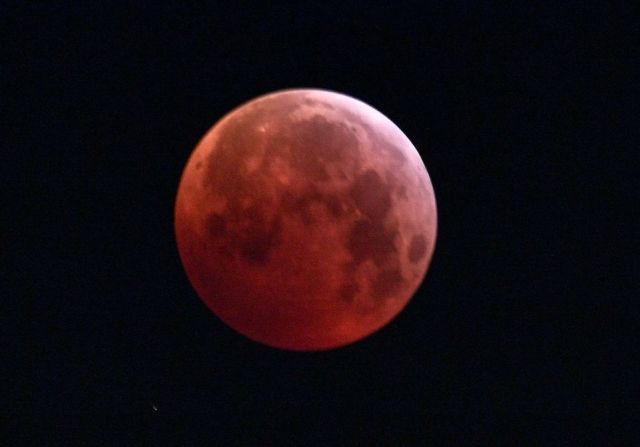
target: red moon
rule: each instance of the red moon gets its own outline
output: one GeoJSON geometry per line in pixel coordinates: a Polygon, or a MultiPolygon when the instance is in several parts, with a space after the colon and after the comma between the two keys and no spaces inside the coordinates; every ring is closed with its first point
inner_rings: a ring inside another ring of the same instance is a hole
{"type": "Polygon", "coordinates": [[[224,323],[253,340],[280,349],[303,351],[325,350],[340,347],[367,337],[394,319],[405,307],[425,277],[435,247],[437,220],[435,197],[429,175],[415,147],[397,126],[369,105],[346,95],[317,89],[291,89],[260,96],[231,111],[208,131],[193,151],[182,174],[175,206],[175,227],[178,250],[188,278],[202,300],[224,323]]]}

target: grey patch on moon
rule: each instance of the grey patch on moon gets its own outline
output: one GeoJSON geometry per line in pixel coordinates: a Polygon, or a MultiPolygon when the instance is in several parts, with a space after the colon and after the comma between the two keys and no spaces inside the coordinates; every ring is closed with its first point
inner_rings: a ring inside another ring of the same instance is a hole
{"type": "Polygon", "coordinates": [[[394,165],[402,165],[406,162],[406,158],[402,150],[391,144],[381,145],[382,150],[388,155],[394,165]]]}
{"type": "Polygon", "coordinates": [[[314,188],[297,195],[286,192],[282,194],[282,211],[286,213],[299,216],[306,225],[314,223],[312,208],[315,205],[322,205],[329,215],[336,219],[336,220],[345,215],[349,210],[349,206],[346,201],[340,198],[336,193],[324,192],[316,188],[314,188]]]}
{"type": "Polygon", "coordinates": [[[282,231],[282,223],[280,218],[276,218],[271,224],[267,224],[259,218],[251,221],[248,230],[238,235],[239,239],[238,249],[241,256],[251,264],[264,264],[268,261],[268,256],[271,250],[280,243],[280,238],[282,231]]]}
{"type": "Polygon", "coordinates": [[[309,118],[295,123],[292,131],[285,136],[285,144],[289,149],[289,157],[293,168],[311,181],[326,182],[332,178],[328,169],[331,165],[338,165],[347,159],[359,157],[359,139],[349,131],[344,124],[330,121],[318,113],[309,118]],[[320,144],[309,146],[301,143],[308,142],[323,142],[320,144]]]}
{"type": "Polygon", "coordinates": [[[334,194],[325,194],[322,196],[322,200],[330,214],[337,219],[341,217],[346,214],[349,209],[348,203],[334,194]]]}
{"type": "Polygon", "coordinates": [[[219,252],[224,255],[236,254],[251,264],[265,264],[272,249],[280,243],[282,228],[281,218],[277,217],[269,223],[265,215],[265,211],[258,206],[254,205],[245,210],[241,210],[236,206],[232,208],[224,215],[212,213],[208,216],[205,222],[205,227],[212,239],[218,241],[219,252]]]}
{"type": "Polygon", "coordinates": [[[351,302],[355,296],[360,290],[360,288],[356,282],[352,279],[343,283],[340,288],[339,292],[339,296],[342,300],[347,302],[351,302]]]}
{"type": "Polygon", "coordinates": [[[316,100],[308,98],[306,98],[302,101],[302,105],[303,104],[310,107],[318,108],[322,108],[330,110],[335,110],[334,106],[324,101],[320,100],[316,100]]]}
{"type": "Polygon", "coordinates": [[[386,229],[381,222],[374,222],[367,219],[359,219],[352,227],[349,233],[347,245],[349,251],[355,264],[360,264],[370,258],[376,265],[381,266],[387,262],[390,256],[396,254],[395,239],[398,232],[397,228],[390,230],[386,229]]]}
{"type": "Polygon", "coordinates": [[[375,298],[380,299],[388,298],[392,296],[400,290],[404,281],[402,274],[397,266],[392,266],[379,271],[372,283],[372,292],[375,298]]]}
{"type": "MultiPolygon", "coordinates": [[[[353,113],[346,109],[340,108],[339,112],[341,117],[344,117],[345,121],[352,123],[358,126],[363,129],[366,134],[370,136],[371,141],[375,141],[374,140],[376,133],[372,127],[364,121],[362,119],[358,114],[353,113]]],[[[356,132],[358,131],[357,127],[353,126],[354,127],[353,131],[356,132]]]]}
{"type": "Polygon", "coordinates": [[[380,269],[375,278],[371,280],[371,288],[373,296],[378,299],[390,298],[400,290],[405,281],[400,269],[397,250],[395,242],[398,235],[398,230],[397,226],[389,228],[384,224],[392,207],[391,186],[383,180],[379,173],[371,168],[357,176],[349,192],[350,198],[363,217],[354,223],[349,234],[347,245],[352,257],[353,265],[345,271],[352,278],[355,267],[369,259],[380,269]]]}
{"type": "Polygon", "coordinates": [[[312,107],[317,107],[318,105],[318,101],[316,100],[314,100],[308,97],[306,97],[302,100],[302,104],[312,107]]]}
{"type": "Polygon", "coordinates": [[[350,191],[350,195],[358,209],[371,220],[382,222],[389,211],[391,207],[391,196],[389,192],[389,187],[375,170],[369,169],[357,177],[355,182],[350,191]]]}
{"type": "Polygon", "coordinates": [[[425,238],[421,235],[414,235],[411,240],[409,247],[408,256],[410,262],[414,264],[418,262],[423,259],[426,254],[427,250],[427,243],[425,238]]]}
{"type": "Polygon", "coordinates": [[[239,175],[247,159],[252,155],[253,141],[253,135],[246,131],[243,120],[229,122],[221,131],[219,142],[221,147],[209,156],[206,175],[202,179],[207,182],[206,186],[227,197],[231,198],[251,189],[252,185],[239,175]]]}
{"type": "Polygon", "coordinates": [[[205,224],[208,233],[212,236],[216,238],[222,237],[226,234],[227,230],[226,225],[226,221],[222,215],[213,213],[207,217],[205,224]]]}
{"type": "Polygon", "coordinates": [[[277,155],[282,152],[283,142],[279,139],[267,139],[266,145],[255,145],[256,141],[261,141],[265,135],[257,129],[280,117],[287,116],[300,105],[294,96],[284,95],[276,101],[269,101],[259,100],[245,111],[234,111],[224,119],[218,130],[218,150],[210,154],[207,163],[207,171],[203,178],[207,183],[205,187],[210,187],[226,196],[232,197],[242,191],[248,191],[257,185],[253,182],[247,182],[247,177],[239,175],[248,159],[255,155],[262,155],[257,152],[264,150],[266,156],[277,155]]]}

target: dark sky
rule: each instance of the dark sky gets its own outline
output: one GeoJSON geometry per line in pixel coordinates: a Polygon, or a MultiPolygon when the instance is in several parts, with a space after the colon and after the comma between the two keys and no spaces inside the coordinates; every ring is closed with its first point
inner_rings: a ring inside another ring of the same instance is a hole
{"type": "Polygon", "coordinates": [[[630,216],[615,205],[637,196],[638,187],[627,179],[638,140],[638,51],[631,8],[587,7],[590,2],[529,3],[506,8],[495,2],[314,2],[276,2],[258,7],[238,2],[206,8],[191,2],[149,2],[127,7],[22,1],[0,5],[2,108],[2,290],[2,335],[0,439],[6,445],[74,444],[97,445],[423,445],[427,439],[450,445],[510,445],[528,440],[543,444],[622,441],[630,432],[632,398],[637,372],[621,352],[632,344],[630,291],[638,261],[620,270],[614,267],[631,243],[630,216]],[[439,208],[439,237],[430,272],[410,305],[391,325],[356,345],[324,353],[293,353],[268,348],[237,335],[207,310],[190,286],[178,258],[173,231],[173,207],[180,174],[193,147],[208,128],[230,109],[260,94],[289,87],[318,87],[343,92],[369,103],[392,119],[416,145],[431,175],[439,208]]]}

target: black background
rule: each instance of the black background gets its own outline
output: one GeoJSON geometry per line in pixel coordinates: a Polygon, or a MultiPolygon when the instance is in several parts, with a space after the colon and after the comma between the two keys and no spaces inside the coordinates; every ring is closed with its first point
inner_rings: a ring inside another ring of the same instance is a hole
{"type": "Polygon", "coordinates": [[[591,7],[588,2],[535,2],[507,7],[497,2],[310,2],[252,5],[242,2],[206,7],[190,2],[150,2],[136,5],[54,5],[32,1],[0,6],[2,42],[2,111],[3,276],[2,353],[2,441],[9,445],[65,443],[144,445],[419,445],[428,438],[446,444],[507,445],[528,440],[546,444],[622,442],[638,414],[634,364],[619,353],[632,344],[630,291],[637,262],[615,270],[623,248],[632,246],[630,216],[615,205],[638,194],[628,177],[638,136],[638,58],[632,7],[591,7]],[[386,328],[360,343],[331,352],[293,353],[267,348],[237,335],[207,310],[190,286],[178,258],[173,231],[173,205],[181,172],[192,149],[207,129],[230,109],[262,93],[290,87],[317,87],[348,93],[382,111],[408,135],[423,157],[436,191],[439,215],[438,245],[427,278],[406,310],[386,328]]]}

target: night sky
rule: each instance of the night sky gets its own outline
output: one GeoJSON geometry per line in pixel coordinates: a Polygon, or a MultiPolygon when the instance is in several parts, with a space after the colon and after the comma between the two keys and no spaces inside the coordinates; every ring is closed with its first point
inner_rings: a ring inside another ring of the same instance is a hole
{"type": "Polygon", "coordinates": [[[634,342],[629,291],[637,280],[637,261],[617,269],[622,249],[632,246],[630,213],[615,205],[637,197],[638,187],[626,178],[638,140],[638,85],[640,61],[631,8],[587,7],[588,2],[529,3],[506,8],[494,2],[310,2],[252,5],[239,2],[206,8],[191,2],[149,2],[127,7],[26,1],[0,5],[2,145],[2,229],[0,441],[3,445],[260,445],[422,445],[430,439],[444,445],[510,445],[530,440],[542,445],[623,442],[638,411],[637,371],[622,351],[634,342]],[[197,297],[180,265],[173,229],[173,205],[182,169],[199,138],[227,111],[260,94],[291,87],[317,87],[349,94],[375,107],[397,124],[419,150],[434,184],[439,214],[438,244],[426,279],[405,311],[382,331],[359,343],[334,351],[311,353],[282,352],[250,341],[220,322],[197,297]]]}

